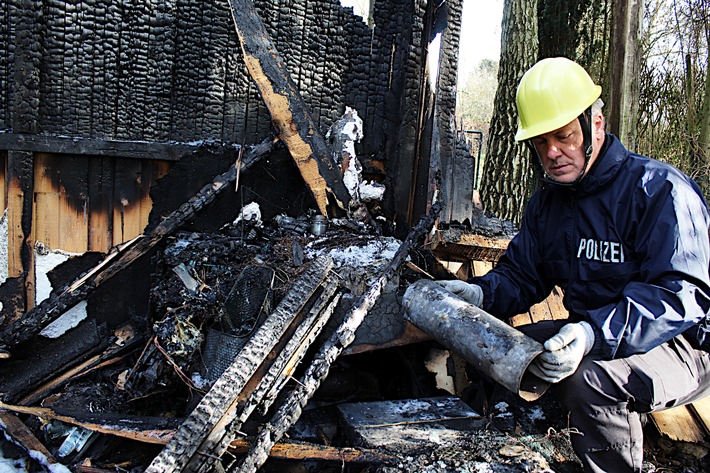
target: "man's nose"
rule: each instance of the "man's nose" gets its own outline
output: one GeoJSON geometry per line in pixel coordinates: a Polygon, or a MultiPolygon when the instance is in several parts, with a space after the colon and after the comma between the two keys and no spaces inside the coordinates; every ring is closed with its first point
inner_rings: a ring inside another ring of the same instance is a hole
{"type": "Polygon", "coordinates": [[[548,158],[552,159],[557,157],[561,154],[559,146],[555,143],[550,141],[547,145],[547,154],[548,158]]]}

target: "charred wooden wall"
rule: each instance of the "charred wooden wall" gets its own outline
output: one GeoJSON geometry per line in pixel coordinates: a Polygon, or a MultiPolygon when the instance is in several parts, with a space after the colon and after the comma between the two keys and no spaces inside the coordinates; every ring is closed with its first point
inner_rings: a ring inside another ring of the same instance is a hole
{"type": "MultiPolygon", "coordinates": [[[[53,0],[8,0],[0,8],[0,129],[15,133],[35,133],[97,139],[160,142],[188,142],[214,140],[231,143],[257,143],[271,131],[270,117],[246,71],[226,1],[206,2],[191,0],[148,1],[140,0],[88,0],[73,2],[53,0]]],[[[424,0],[393,0],[376,2],[373,31],[336,0],[256,0],[256,7],[317,123],[323,131],[343,112],[346,105],[354,107],[365,121],[365,137],[360,152],[397,166],[411,167],[408,159],[415,154],[425,90],[423,78],[428,37],[438,26],[430,24],[435,3],[424,0]]],[[[455,76],[461,1],[443,2],[450,12],[441,75],[444,85],[438,109],[445,121],[449,121],[455,104],[450,98],[455,76]]],[[[398,178],[393,187],[407,182],[398,178]]]]}
{"type": "MultiPolygon", "coordinates": [[[[102,251],[141,232],[152,204],[147,190],[177,160],[200,143],[256,144],[272,133],[271,118],[246,70],[227,1],[175,0],[6,0],[0,4],[0,147],[4,187],[18,190],[6,198],[13,245],[31,247],[37,239],[48,237],[47,246],[102,251]],[[61,229],[78,225],[79,230],[69,234],[61,229]],[[29,165],[33,172],[15,172],[29,165]]],[[[374,30],[336,0],[254,0],[260,16],[322,133],[350,106],[363,118],[365,139],[358,145],[358,155],[382,167],[387,187],[385,210],[403,236],[431,202],[431,171],[438,169],[439,155],[452,151],[458,38],[462,0],[378,0],[374,7],[374,30]],[[443,37],[437,84],[427,84],[426,74],[429,41],[439,32],[443,37]]],[[[18,250],[10,252],[18,274],[27,268],[18,250]]]]}
{"type": "MultiPolygon", "coordinates": [[[[126,140],[186,142],[208,140],[257,143],[271,131],[270,117],[246,71],[226,1],[169,0],[165,1],[125,0],[88,0],[73,2],[53,0],[8,0],[0,9],[0,128],[15,132],[126,140]]],[[[316,120],[324,130],[343,113],[345,105],[355,107],[366,122],[365,152],[380,152],[387,128],[381,125],[390,113],[402,119],[398,112],[408,109],[418,112],[425,42],[427,0],[393,0],[376,4],[374,32],[336,0],[258,0],[254,4],[316,120]]]]}

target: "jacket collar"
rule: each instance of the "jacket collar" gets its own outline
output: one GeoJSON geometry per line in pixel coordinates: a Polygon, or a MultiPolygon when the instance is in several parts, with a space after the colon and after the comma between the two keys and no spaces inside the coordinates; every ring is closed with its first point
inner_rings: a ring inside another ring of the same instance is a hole
{"type": "Polygon", "coordinates": [[[573,186],[567,187],[548,182],[549,187],[558,190],[565,190],[582,195],[586,195],[592,193],[602,187],[614,178],[622,165],[629,153],[614,134],[606,134],[604,144],[597,158],[587,173],[580,182],[573,186]]]}

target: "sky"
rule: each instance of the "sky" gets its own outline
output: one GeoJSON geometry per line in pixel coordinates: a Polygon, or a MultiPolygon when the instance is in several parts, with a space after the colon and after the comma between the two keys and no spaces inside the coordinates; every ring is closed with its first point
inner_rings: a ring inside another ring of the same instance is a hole
{"type": "Polygon", "coordinates": [[[462,24],[460,40],[459,67],[459,77],[463,77],[477,66],[482,59],[498,60],[500,53],[500,41],[503,6],[504,0],[465,0],[462,15],[462,24]]]}

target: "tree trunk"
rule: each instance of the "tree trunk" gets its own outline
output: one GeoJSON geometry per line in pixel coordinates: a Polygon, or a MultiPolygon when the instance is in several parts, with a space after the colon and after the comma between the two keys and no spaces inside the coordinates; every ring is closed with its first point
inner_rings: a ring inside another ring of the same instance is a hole
{"type": "Polygon", "coordinates": [[[606,115],[608,131],[617,135],[624,144],[631,150],[636,149],[636,126],[638,107],[638,80],[641,56],[640,50],[641,17],[643,10],[643,0],[631,0],[627,2],[614,2],[613,10],[611,43],[613,47],[611,55],[609,89],[607,93],[608,109],[606,115]]]}
{"type": "Polygon", "coordinates": [[[523,145],[515,142],[514,137],[517,126],[517,115],[515,96],[518,84],[524,72],[532,66],[536,60],[538,51],[537,26],[537,0],[506,0],[503,13],[501,47],[501,57],[498,75],[498,87],[494,101],[494,111],[490,129],[482,183],[482,196],[485,209],[504,219],[520,223],[527,200],[536,187],[540,172],[539,166],[531,161],[531,155],[523,145]]]}
{"type": "Polygon", "coordinates": [[[539,49],[539,58],[562,56],[575,60],[577,47],[579,43],[577,26],[589,2],[585,0],[538,0],[538,27],[539,49]]]}

